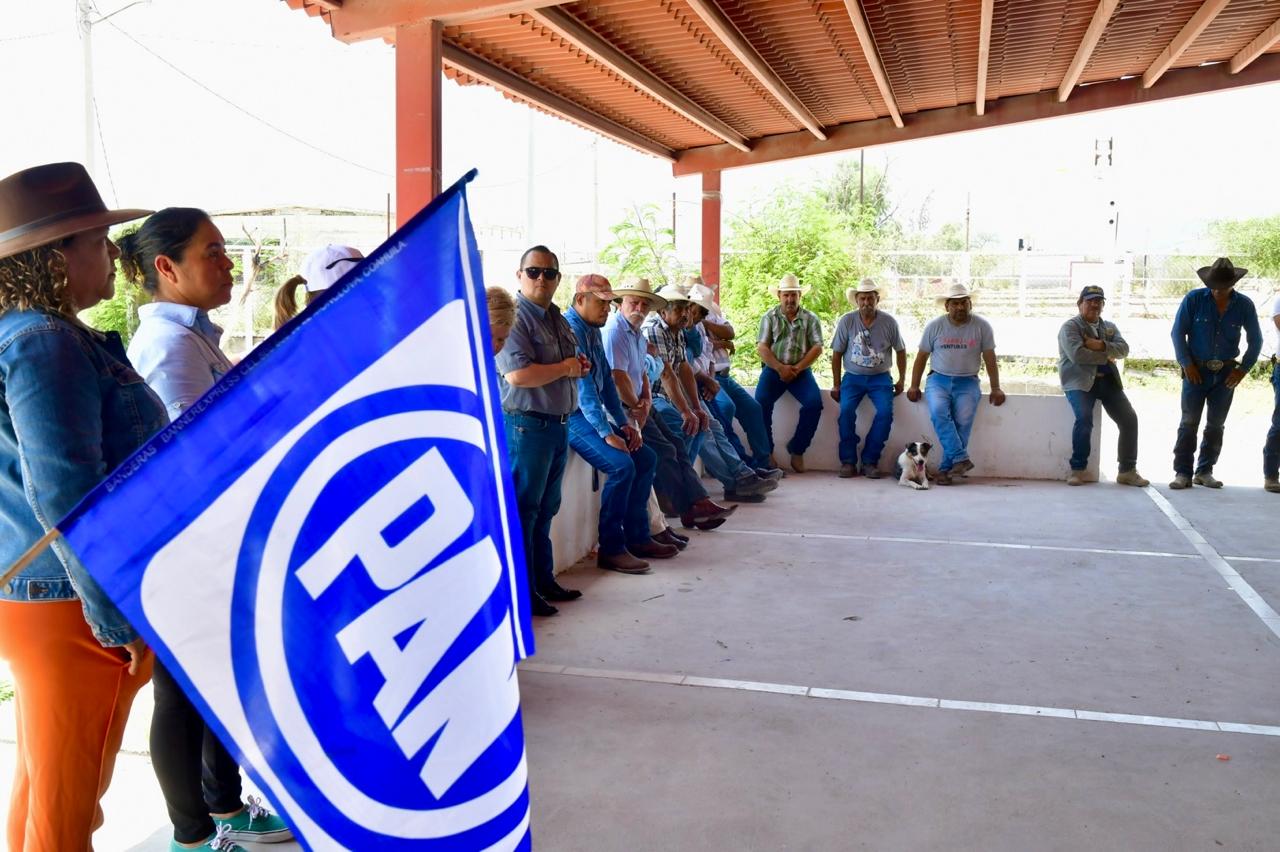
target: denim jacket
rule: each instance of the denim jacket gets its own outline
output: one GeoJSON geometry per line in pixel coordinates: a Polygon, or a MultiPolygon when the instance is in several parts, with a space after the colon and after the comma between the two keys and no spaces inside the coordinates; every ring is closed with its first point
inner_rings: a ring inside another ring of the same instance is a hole
{"type": "MultiPolygon", "coordinates": [[[[1090,349],[1084,345],[1084,340],[1096,336],[1086,321],[1078,315],[1064,322],[1058,335],[1060,380],[1064,390],[1078,390],[1087,392],[1091,390],[1100,367],[1107,365],[1112,361],[1128,358],[1129,346],[1114,323],[1101,319],[1099,323],[1100,336],[1106,348],[1101,351],[1090,349]]],[[[1120,381],[1119,371],[1112,364],[1115,380],[1120,381]]]]}
{"type": "MultiPolygon", "coordinates": [[[[35,310],[0,313],[0,566],[8,567],[62,518],[111,471],[168,422],[163,406],[130,365],[117,333],[100,334],[55,314],[35,310]]],[[[60,539],[0,589],[0,599],[18,601],[81,600],[85,616],[96,638],[105,646],[118,646],[134,640],[137,634],[66,545],[60,539]]]]}

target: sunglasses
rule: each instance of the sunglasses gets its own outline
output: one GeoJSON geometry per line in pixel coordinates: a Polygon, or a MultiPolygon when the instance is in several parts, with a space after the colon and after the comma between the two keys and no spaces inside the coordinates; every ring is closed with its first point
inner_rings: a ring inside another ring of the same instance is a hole
{"type": "Polygon", "coordinates": [[[555,281],[560,277],[560,273],[559,269],[538,267],[526,267],[523,271],[526,276],[532,280],[537,280],[541,277],[545,277],[546,281],[555,281]]]}

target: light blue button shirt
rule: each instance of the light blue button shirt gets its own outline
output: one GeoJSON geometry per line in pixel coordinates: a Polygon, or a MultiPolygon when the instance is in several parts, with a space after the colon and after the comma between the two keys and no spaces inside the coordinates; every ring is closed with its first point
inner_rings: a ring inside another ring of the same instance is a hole
{"type": "Polygon", "coordinates": [[[643,392],[643,379],[645,372],[645,357],[647,353],[647,340],[639,329],[633,327],[618,310],[610,315],[602,332],[603,346],[611,369],[625,372],[631,381],[634,393],[638,396],[643,392]]]}
{"type": "Polygon", "coordinates": [[[222,329],[212,322],[207,313],[191,306],[165,302],[156,302],[139,307],[140,324],[128,348],[128,355],[136,370],[163,401],[172,420],[193,404],[233,367],[219,347],[222,329]]]}

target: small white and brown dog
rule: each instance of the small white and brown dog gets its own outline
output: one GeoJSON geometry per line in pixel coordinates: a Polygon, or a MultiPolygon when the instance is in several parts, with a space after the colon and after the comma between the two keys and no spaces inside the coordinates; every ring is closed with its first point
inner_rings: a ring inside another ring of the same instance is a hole
{"type": "Polygon", "coordinates": [[[906,445],[905,449],[896,461],[895,470],[898,475],[898,483],[903,486],[908,486],[918,490],[927,490],[929,486],[929,481],[926,470],[926,460],[932,445],[924,442],[913,442],[906,445]]]}

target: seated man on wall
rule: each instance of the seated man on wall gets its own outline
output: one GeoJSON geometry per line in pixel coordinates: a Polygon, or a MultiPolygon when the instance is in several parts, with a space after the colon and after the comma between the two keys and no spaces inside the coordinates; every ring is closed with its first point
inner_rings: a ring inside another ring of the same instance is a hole
{"type": "Polygon", "coordinates": [[[710,359],[710,372],[719,389],[713,403],[708,401],[712,413],[718,418],[735,450],[744,462],[763,476],[774,470],[769,461],[771,448],[760,405],[751,393],[741,386],[731,375],[731,356],[734,352],[736,331],[715,300],[713,290],[703,283],[701,276],[693,275],[686,278],[685,287],[692,295],[695,286],[704,287],[707,297],[703,306],[707,311],[700,324],[704,338],[710,343],[710,355],[704,349],[703,356],[710,359]],[[741,442],[733,425],[735,418],[742,427],[751,451],[741,442]]]}
{"type": "Polygon", "coordinates": [[[647,339],[656,347],[658,359],[662,362],[662,371],[657,387],[659,396],[655,402],[655,414],[664,418],[674,433],[678,428],[685,439],[689,455],[701,458],[707,471],[723,484],[726,500],[737,502],[761,502],[767,492],[776,488],[776,481],[760,477],[739,459],[724,435],[723,429],[702,401],[695,375],[688,361],[688,350],[685,338],[691,307],[688,295],[677,285],[670,285],[657,294],[668,302],[666,307],[648,318],[642,327],[647,339]]]}
{"type": "Polygon", "coordinates": [[[576,281],[573,306],[565,315],[576,336],[579,349],[590,362],[590,372],[579,380],[578,409],[569,419],[569,444],[582,458],[607,477],[600,498],[597,567],[632,574],[649,573],[648,559],[669,559],[678,553],[677,546],[653,540],[649,532],[648,501],[658,460],[655,451],[643,445],[641,433],[620,402],[605,353],[600,330],[605,324],[614,295],[606,277],[589,273],[576,281]]]}
{"type": "Polygon", "coordinates": [[[820,320],[816,315],[800,306],[801,299],[810,288],[801,286],[795,275],[788,273],[770,291],[780,302],[762,316],[756,348],[763,363],[754,396],[761,407],[771,450],[774,445],[772,419],[774,405],[783,394],[790,393],[801,405],[796,431],[787,445],[792,469],[798,474],[805,471],[803,455],[813,440],[823,408],[822,396],[810,367],[821,354],[823,340],[820,320]]]}
{"type": "Polygon", "coordinates": [[[906,395],[912,403],[922,398],[920,386],[929,358],[933,355],[933,365],[925,392],[931,420],[944,453],[935,482],[942,485],[951,485],[956,477],[965,475],[975,467],[969,458],[968,445],[981,394],[979,371],[984,363],[990,380],[990,403],[996,406],[1004,404],[1005,395],[1000,386],[993,331],[989,321],[971,312],[974,294],[963,283],[954,283],[936,300],[944,305],[946,313],[926,324],[913,367],[911,386],[906,395]]]}
{"type": "Polygon", "coordinates": [[[869,396],[876,411],[861,452],[861,473],[870,479],[880,479],[879,460],[892,426],[894,398],[903,392],[906,367],[905,344],[895,318],[878,309],[879,291],[875,281],[866,277],[857,287],[846,289],[846,299],[857,309],[842,316],[838,322],[831,342],[833,381],[831,396],[840,406],[839,421],[840,478],[854,477],[859,473],[858,442],[856,411],[863,398],[869,396]],[[890,375],[892,354],[896,352],[897,384],[892,382],[890,375]]]}
{"type": "Polygon", "coordinates": [[[1095,403],[1101,402],[1108,416],[1116,423],[1119,433],[1117,454],[1119,471],[1115,482],[1143,488],[1150,483],[1136,471],[1138,436],[1137,416],[1124,391],[1116,361],[1128,357],[1129,347],[1116,325],[1100,318],[1106,301],[1103,288],[1093,285],[1084,287],[1077,302],[1079,313],[1064,323],[1058,335],[1060,380],[1067,400],[1075,416],[1072,434],[1072,453],[1067,484],[1077,486],[1084,484],[1091,444],[1095,403]]]}
{"type": "MultiPolygon", "coordinates": [[[[654,489],[662,501],[680,516],[684,527],[709,530],[720,526],[733,511],[712,502],[692,466],[684,444],[661,417],[654,416],[651,383],[646,371],[648,341],[641,331],[642,324],[651,310],[665,307],[666,302],[654,293],[648,280],[642,278],[612,291],[619,301],[618,309],[606,323],[602,335],[606,356],[619,398],[640,427],[644,443],[657,454],[657,462],[654,489]]],[[[688,540],[667,529],[666,535],[656,534],[655,539],[662,543],[678,546],[688,540]]]]}

